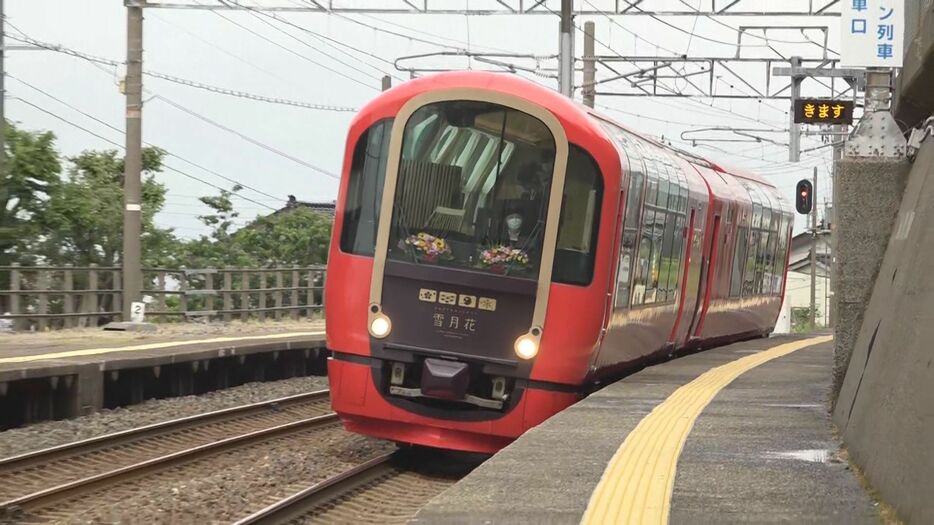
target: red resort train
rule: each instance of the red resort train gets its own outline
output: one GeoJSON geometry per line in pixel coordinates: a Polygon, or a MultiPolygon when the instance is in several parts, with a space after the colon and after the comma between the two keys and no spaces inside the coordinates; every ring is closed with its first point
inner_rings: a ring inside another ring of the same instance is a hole
{"type": "Polygon", "coordinates": [[[587,387],[648,359],[684,348],[701,348],[770,334],[780,311],[793,217],[775,187],[757,176],[728,169],[640,135],[539,85],[513,76],[476,72],[457,72],[416,79],[385,92],[360,111],[349,129],[329,258],[326,291],[327,345],[333,353],[328,365],[333,407],[348,430],[404,443],[486,453],[497,451],[532,427],[578,400],[587,387]]]}

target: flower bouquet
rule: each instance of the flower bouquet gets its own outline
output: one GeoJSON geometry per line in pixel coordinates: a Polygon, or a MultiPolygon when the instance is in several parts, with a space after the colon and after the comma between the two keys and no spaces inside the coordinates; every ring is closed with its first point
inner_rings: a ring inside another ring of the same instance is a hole
{"type": "Polygon", "coordinates": [[[500,245],[495,245],[482,251],[480,255],[480,261],[483,267],[485,267],[496,273],[505,274],[507,266],[512,266],[519,269],[524,269],[529,263],[529,258],[527,253],[523,250],[500,245]]]}
{"type": "Polygon", "coordinates": [[[440,259],[446,260],[452,258],[451,250],[447,243],[444,239],[423,232],[405,238],[405,244],[413,247],[420,262],[433,264],[437,263],[440,259]]]}

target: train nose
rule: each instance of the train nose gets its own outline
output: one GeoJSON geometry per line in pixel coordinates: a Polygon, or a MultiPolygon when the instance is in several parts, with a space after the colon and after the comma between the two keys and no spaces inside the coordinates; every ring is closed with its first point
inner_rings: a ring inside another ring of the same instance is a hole
{"type": "Polygon", "coordinates": [[[421,386],[422,395],[451,400],[461,400],[465,398],[469,384],[469,369],[467,363],[431,358],[426,358],[422,367],[421,386]]]}

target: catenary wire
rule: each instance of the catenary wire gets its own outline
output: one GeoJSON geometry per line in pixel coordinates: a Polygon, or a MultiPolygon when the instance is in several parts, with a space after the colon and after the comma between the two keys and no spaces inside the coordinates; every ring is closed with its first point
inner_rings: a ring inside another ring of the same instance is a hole
{"type": "MultiPolygon", "coordinates": [[[[46,114],[71,126],[87,133],[118,148],[125,150],[125,146],[71,121],[51,111],[45,109],[20,97],[10,97],[13,99],[26,104],[41,112],[46,114]]],[[[228,190],[203,179],[166,164],[162,164],[163,168],[222,191],[228,191],[228,190]]],[[[233,195],[241,199],[274,211],[277,209],[245,196],[234,193],[233,195]]]]}
{"type": "MultiPolygon", "coordinates": [[[[275,46],[295,56],[344,78],[373,90],[379,89],[373,84],[362,81],[308,56],[278,42],[216,11],[212,12],[234,25],[275,46]]],[[[243,8],[254,18],[263,24],[310,49],[326,58],[334,58],[278,26],[264,19],[251,9],[243,8]]],[[[379,77],[344,62],[344,66],[377,81],[379,77]]],[[[373,65],[365,64],[372,69],[373,65]]],[[[227,4],[222,0],[221,3],[227,4]]],[[[238,6],[241,4],[233,4],[238,6]]]]}
{"type": "MultiPolygon", "coordinates": [[[[7,72],[5,76],[14,80],[79,113],[86,117],[119,133],[123,134],[124,131],[110,124],[43,90],[7,72]]],[[[233,179],[172,152],[166,151],[166,154],[179,160],[225,180],[232,183],[237,184],[256,193],[282,202],[284,199],[255,188],[240,181],[233,179]]],[[[155,146],[148,142],[143,143],[148,146],[155,146]]]]}
{"type": "MultiPolygon", "coordinates": [[[[210,85],[176,76],[150,71],[143,71],[144,75],[169,81],[175,83],[216,93],[263,102],[320,110],[343,112],[357,112],[358,108],[310,103],[306,102],[265,96],[210,85]]],[[[23,34],[20,36],[8,34],[5,37],[51,51],[57,52],[101,64],[116,67],[125,64],[116,60],[101,57],[82,52],[63,46],[40,41],[23,34]]]]}
{"type": "MultiPolygon", "coordinates": [[[[279,150],[271,146],[267,145],[240,132],[218,123],[207,117],[193,110],[186,108],[166,97],[161,95],[152,94],[160,99],[174,106],[188,114],[240,137],[245,140],[282,157],[322,173],[333,178],[338,178],[338,176],[328,171],[313,165],[279,150]]],[[[67,55],[86,60],[90,63],[99,65],[104,64],[116,67],[119,63],[105,59],[96,60],[93,56],[65,48],[51,50],[62,52],[67,55]]],[[[148,89],[143,91],[151,93],[148,89]]]]}
{"type": "MultiPolygon", "coordinates": [[[[341,49],[346,48],[358,53],[372,58],[389,65],[393,65],[393,62],[373,53],[359,48],[326,35],[310,30],[274,13],[266,11],[249,6],[245,6],[234,0],[221,0],[247,10],[255,17],[264,16],[271,19],[299,30],[312,36],[321,42],[348,57],[382,74],[386,72],[379,68],[341,49]]],[[[402,78],[389,74],[395,78],[400,80],[402,78]]],[[[307,43],[303,42],[304,45],[311,47],[307,43]]],[[[288,34],[278,29],[282,34],[288,34]]]]}

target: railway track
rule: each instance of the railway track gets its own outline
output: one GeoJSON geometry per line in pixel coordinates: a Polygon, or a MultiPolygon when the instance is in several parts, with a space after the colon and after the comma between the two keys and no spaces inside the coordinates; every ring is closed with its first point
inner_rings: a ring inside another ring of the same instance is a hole
{"type": "MultiPolygon", "coordinates": [[[[201,458],[304,431],[312,431],[338,424],[337,415],[330,412],[328,390],[314,392],[211,412],[155,424],[11,457],[0,460],[0,512],[0,516],[42,514],[47,510],[109,487],[118,487],[150,474],[195,461],[201,458]]],[[[53,512],[45,518],[55,519],[59,513],[53,512]]]]}
{"type": "Polygon", "coordinates": [[[431,457],[444,453],[432,452],[408,453],[400,451],[378,456],[343,472],[300,490],[237,522],[236,525],[259,525],[311,523],[375,523],[382,524],[407,522],[424,504],[460,479],[476,466],[477,462],[431,457]]]}

